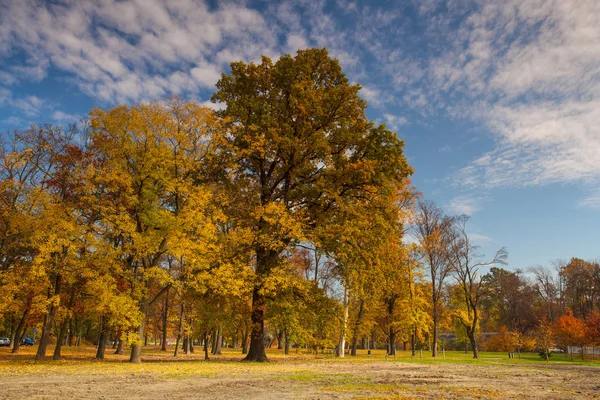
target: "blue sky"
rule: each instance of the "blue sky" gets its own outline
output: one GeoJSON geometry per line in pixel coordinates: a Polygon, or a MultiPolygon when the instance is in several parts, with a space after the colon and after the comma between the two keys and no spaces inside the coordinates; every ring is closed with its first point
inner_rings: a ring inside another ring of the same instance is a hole
{"type": "Polygon", "coordinates": [[[43,122],[63,124],[77,121],[92,108],[164,98],[173,94],[207,103],[220,74],[233,60],[257,61],[262,53],[275,59],[282,53],[293,53],[300,48],[325,46],[339,60],[350,79],[363,85],[362,94],[369,102],[368,117],[386,124],[406,140],[406,153],[415,170],[414,183],[427,199],[434,200],[450,214],[471,214],[470,232],[488,256],[501,246],[508,247],[510,268],[524,268],[558,259],[599,257],[600,197],[600,2],[596,0],[446,0],[358,2],[328,0],[223,2],[194,0],[144,0],[52,1],[4,0],[0,2],[0,130],[4,132],[43,122]]]}

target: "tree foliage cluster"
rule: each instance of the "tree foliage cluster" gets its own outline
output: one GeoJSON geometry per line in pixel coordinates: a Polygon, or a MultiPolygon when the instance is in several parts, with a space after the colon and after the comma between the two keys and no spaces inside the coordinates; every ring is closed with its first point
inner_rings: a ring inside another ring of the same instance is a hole
{"type": "Polygon", "coordinates": [[[439,346],[468,346],[477,359],[479,347],[495,350],[532,349],[599,344],[600,270],[598,263],[576,259],[558,266],[558,274],[544,267],[533,267],[526,273],[503,269],[508,254],[504,248],[486,260],[468,233],[466,216],[448,216],[434,203],[422,200],[410,183],[411,171],[396,133],[365,118],[366,103],[359,95],[360,86],[351,84],[325,50],[313,49],[283,56],[276,63],[265,57],[258,63],[232,63],[230,73],[222,75],[212,100],[222,106],[215,110],[176,98],[168,101],[92,110],[85,122],[64,128],[50,125],[36,126],[7,136],[0,150],[0,334],[10,336],[13,353],[25,337],[35,336],[38,344],[36,359],[46,359],[49,345],[54,344],[53,359],[60,359],[62,346],[76,346],[85,341],[97,343],[97,358],[103,359],[108,342],[120,354],[129,346],[131,362],[140,362],[142,347],[153,342],[165,350],[174,341],[174,355],[191,352],[201,343],[205,356],[220,354],[222,346],[239,347],[248,361],[267,361],[265,347],[277,345],[287,354],[292,347],[356,355],[357,349],[385,348],[392,357],[398,348],[429,349],[436,358],[439,346]],[[454,332],[452,344],[445,338],[454,332]]]}

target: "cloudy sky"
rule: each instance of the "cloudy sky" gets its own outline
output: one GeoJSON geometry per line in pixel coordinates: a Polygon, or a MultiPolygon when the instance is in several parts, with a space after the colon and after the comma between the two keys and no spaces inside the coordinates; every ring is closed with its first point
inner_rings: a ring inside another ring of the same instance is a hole
{"type": "Polygon", "coordinates": [[[350,79],[363,85],[362,94],[369,102],[368,116],[393,128],[406,142],[406,153],[415,169],[414,182],[427,198],[435,201],[451,214],[471,214],[471,232],[488,255],[501,246],[509,248],[511,269],[572,257],[593,258],[600,255],[600,0],[424,0],[353,2],[345,0],[257,1],[147,0],[48,1],[2,0],[0,4],[0,128],[2,132],[44,122],[63,124],[77,121],[92,108],[164,98],[174,94],[207,102],[220,75],[233,60],[256,61],[262,53],[273,58],[307,47],[325,47],[339,60],[350,79]]]}

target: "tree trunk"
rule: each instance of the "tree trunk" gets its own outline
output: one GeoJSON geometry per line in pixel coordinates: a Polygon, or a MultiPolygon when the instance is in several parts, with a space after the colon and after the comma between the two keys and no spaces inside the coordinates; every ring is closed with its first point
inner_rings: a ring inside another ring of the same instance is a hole
{"type": "Polygon", "coordinates": [[[388,351],[388,355],[392,356],[396,356],[396,347],[395,349],[396,334],[395,330],[391,327],[389,329],[389,334],[388,351]]]}
{"type": "MultiPolygon", "coordinates": [[[[47,347],[49,343],[50,338],[50,334],[58,307],[54,301],[49,305],[48,311],[44,318],[44,322],[42,328],[42,333],[40,339],[39,344],[35,358],[35,360],[45,360],[46,356],[47,347]]],[[[48,299],[52,298],[59,295],[61,287],[62,279],[61,275],[57,274],[55,278],[54,287],[54,295],[49,294],[48,299]]]]}
{"type": "Polygon", "coordinates": [[[473,358],[476,359],[478,359],[478,350],[476,341],[475,337],[475,333],[472,331],[471,330],[468,334],[469,340],[471,344],[473,354],[473,358]]]}
{"type": "Polygon", "coordinates": [[[145,322],[146,308],[144,305],[143,310],[143,317],[140,324],[138,328],[138,337],[134,344],[132,345],[130,358],[129,363],[141,363],[142,344],[145,338],[144,329],[145,331],[145,322]]]}
{"type": "Polygon", "coordinates": [[[222,331],[221,327],[218,327],[214,329],[213,333],[212,354],[215,355],[221,355],[222,335],[222,331]]]}
{"type": "Polygon", "coordinates": [[[166,352],[167,348],[167,331],[168,311],[169,289],[167,289],[165,295],[165,300],[163,313],[162,318],[162,338],[161,351],[162,351],[166,352]]]}
{"type": "MultiPolygon", "coordinates": [[[[266,313],[266,299],[262,291],[262,283],[258,282],[254,285],[252,299],[252,310],[251,314],[252,326],[250,341],[250,347],[247,355],[243,360],[250,361],[262,362],[269,361],[265,353],[264,338],[264,320],[266,313]]],[[[268,275],[272,268],[276,266],[279,260],[279,253],[275,250],[270,250],[258,245],[255,249],[256,255],[256,274],[260,280],[268,275]]],[[[268,223],[261,219],[259,223],[261,231],[267,227],[268,223]]]]}
{"type": "Polygon", "coordinates": [[[242,354],[247,354],[248,352],[248,347],[249,331],[247,327],[244,327],[243,333],[242,350],[242,354]]]}
{"type": "Polygon", "coordinates": [[[432,297],[433,305],[433,344],[431,349],[433,358],[437,358],[438,352],[438,329],[439,321],[438,310],[437,297],[435,289],[435,282],[433,288],[433,293],[432,297]]]}
{"type": "Polygon", "coordinates": [[[101,322],[100,327],[101,325],[100,335],[98,343],[97,353],[96,354],[95,359],[99,360],[103,360],[105,355],[106,343],[107,340],[106,335],[107,326],[106,325],[105,318],[101,316],[101,322]]]}
{"type": "Polygon", "coordinates": [[[268,361],[265,351],[264,344],[264,318],[266,309],[265,298],[261,291],[261,285],[256,285],[253,290],[252,307],[252,313],[251,317],[252,321],[252,329],[250,339],[250,344],[248,353],[244,360],[249,361],[263,362],[268,361]]]}
{"type": "Polygon", "coordinates": [[[19,322],[15,331],[15,337],[13,341],[11,341],[12,348],[10,352],[14,354],[18,353],[20,345],[23,335],[25,331],[25,322],[28,315],[30,311],[30,302],[28,301],[26,308],[19,322]]]}
{"type": "Polygon", "coordinates": [[[289,353],[290,344],[287,332],[287,328],[285,328],[284,331],[284,339],[285,343],[284,348],[284,354],[286,355],[290,354],[289,353]]]}
{"type": "Polygon", "coordinates": [[[360,302],[359,311],[357,317],[356,322],[354,326],[353,337],[351,353],[351,356],[356,356],[357,347],[358,335],[359,329],[363,314],[364,314],[364,300],[360,298],[360,302]]]}
{"type": "Polygon", "coordinates": [[[277,340],[278,344],[277,349],[283,349],[283,342],[284,330],[280,330],[278,333],[277,340]]]}
{"type": "Polygon", "coordinates": [[[174,353],[174,357],[177,357],[179,352],[179,345],[180,345],[183,333],[183,328],[184,308],[184,304],[182,301],[180,308],[180,315],[178,333],[175,346],[174,353]]]}
{"type": "Polygon", "coordinates": [[[203,335],[204,347],[204,358],[205,360],[209,360],[208,349],[208,336],[206,330],[203,335]]]}
{"type": "Polygon", "coordinates": [[[397,296],[393,295],[387,300],[387,308],[388,317],[387,315],[389,329],[387,351],[387,355],[396,355],[395,346],[396,333],[392,326],[394,309],[395,307],[395,303],[397,300],[397,296]]]}
{"type": "MultiPolygon", "coordinates": [[[[61,354],[61,350],[66,338],[68,327],[70,323],[71,319],[70,313],[63,321],[61,325],[59,334],[57,338],[57,341],[53,356],[53,360],[58,360],[62,359],[61,354]]],[[[68,307],[69,313],[73,306],[75,297],[76,289],[72,286],[71,295],[69,299],[68,307]]]]}
{"type": "Polygon", "coordinates": [[[124,352],[124,342],[119,336],[118,339],[117,337],[118,341],[117,347],[115,353],[117,355],[122,355],[124,352]]]}
{"type": "Polygon", "coordinates": [[[411,336],[411,355],[414,357],[416,354],[415,343],[416,345],[416,328],[415,328],[412,333],[411,336]]]}
{"type": "Polygon", "coordinates": [[[346,286],[344,286],[344,291],[343,304],[344,310],[343,319],[341,323],[340,336],[338,346],[337,356],[343,358],[345,355],[345,339],[347,323],[348,318],[349,306],[348,295],[348,291],[346,286]]]}

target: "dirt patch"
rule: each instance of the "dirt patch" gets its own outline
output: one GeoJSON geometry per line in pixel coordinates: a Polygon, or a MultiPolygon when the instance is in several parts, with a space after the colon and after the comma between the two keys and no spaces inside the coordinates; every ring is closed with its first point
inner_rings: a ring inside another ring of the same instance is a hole
{"type": "Polygon", "coordinates": [[[313,358],[273,358],[274,362],[261,364],[238,362],[235,357],[226,356],[207,362],[193,357],[171,362],[166,356],[149,355],[146,359],[151,362],[135,365],[128,364],[120,358],[112,358],[104,362],[93,362],[83,354],[64,361],[38,363],[6,357],[0,363],[0,399],[28,398],[33,399],[54,399],[75,398],[98,399],[215,399],[441,399],[469,398],[474,399],[565,399],[600,398],[600,368],[593,366],[497,363],[493,364],[427,363],[357,359],[313,358]]]}

